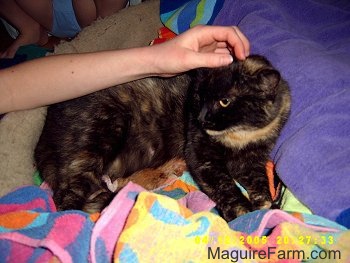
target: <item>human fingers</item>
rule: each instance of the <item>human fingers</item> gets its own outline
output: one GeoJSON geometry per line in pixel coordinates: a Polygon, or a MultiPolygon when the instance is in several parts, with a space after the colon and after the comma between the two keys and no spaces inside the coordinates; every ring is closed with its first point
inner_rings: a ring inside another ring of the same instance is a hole
{"type": "Polygon", "coordinates": [[[190,66],[191,70],[193,68],[206,67],[211,68],[229,65],[231,63],[232,63],[233,59],[232,55],[228,52],[224,53],[224,52],[219,53],[215,53],[211,52],[212,53],[194,52],[190,52],[187,56],[187,61],[189,61],[190,66]]]}
{"type": "Polygon", "coordinates": [[[249,55],[250,45],[248,40],[245,36],[239,29],[238,27],[234,26],[230,27],[226,27],[224,28],[222,33],[223,35],[226,39],[229,51],[230,49],[234,55],[239,59],[243,60],[249,55]]]}
{"type": "Polygon", "coordinates": [[[249,56],[250,50],[250,44],[248,39],[241,31],[237,26],[233,26],[233,28],[234,30],[241,40],[243,44],[245,53],[245,56],[249,56]]]}
{"type": "Polygon", "coordinates": [[[216,45],[217,48],[227,48],[227,46],[228,46],[226,42],[218,42],[216,45]]]}
{"type": "Polygon", "coordinates": [[[226,47],[222,47],[224,48],[217,48],[214,52],[214,53],[221,54],[231,54],[231,51],[226,47]]]}
{"type": "Polygon", "coordinates": [[[250,45],[248,40],[241,31],[237,27],[227,26],[195,26],[193,32],[197,34],[198,48],[200,52],[202,49],[207,50],[209,46],[213,46],[213,43],[223,45],[222,43],[226,42],[229,48],[232,48],[233,52],[238,59],[245,59],[249,52],[250,45]]]}

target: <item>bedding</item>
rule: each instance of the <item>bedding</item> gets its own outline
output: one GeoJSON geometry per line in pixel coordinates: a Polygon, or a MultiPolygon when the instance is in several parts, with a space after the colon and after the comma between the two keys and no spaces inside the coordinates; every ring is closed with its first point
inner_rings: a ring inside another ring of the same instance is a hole
{"type": "MultiPolygon", "coordinates": [[[[222,7],[213,20],[214,25],[237,25],[246,35],[251,43],[251,53],[257,53],[266,56],[290,84],[292,96],[292,106],[290,119],[283,130],[280,138],[271,155],[272,160],[276,163],[276,171],[283,182],[294,195],[314,213],[339,222],[349,227],[350,223],[350,102],[350,1],[339,1],[315,0],[289,1],[230,0],[223,3],[222,7]]],[[[182,29],[180,25],[187,24],[194,25],[196,21],[191,17],[177,17],[177,23],[165,23],[174,31],[182,29]]],[[[183,6],[189,9],[187,13],[196,12],[196,7],[190,6],[183,6]]],[[[168,6],[171,1],[163,0],[160,6],[168,6]]],[[[161,18],[166,22],[166,16],[161,14],[161,18]]]]}
{"type": "Polygon", "coordinates": [[[135,184],[129,183],[120,191],[108,207],[100,214],[90,215],[80,211],[69,211],[57,212],[48,189],[31,186],[21,188],[0,198],[0,244],[1,258],[9,262],[48,262],[54,260],[67,263],[72,262],[180,262],[184,260],[188,262],[220,262],[224,259],[238,260],[238,257],[246,257],[246,262],[297,262],[312,257],[323,257],[336,250],[336,262],[348,262],[350,258],[350,230],[333,222],[317,216],[297,213],[287,213],[281,210],[261,210],[247,214],[227,223],[213,211],[214,203],[203,193],[199,191],[189,174],[185,172],[180,178],[154,192],[150,192],[135,184]],[[294,259],[287,255],[287,251],[304,251],[294,259]],[[252,256],[253,251],[262,251],[266,256],[252,256]]]}
{"type": "Polygon", "coordinates": [[[197,24],[212,24],[216,16],[222,7],[224,0],[213,0],[209,1],[203,0],[180,0],[174,1],[170,0],[161,1],[160,9],[160,13],[161,19],[164,25],[171,29],[174,33],[178,34],[181,32],[183,32],[197,24]]]}

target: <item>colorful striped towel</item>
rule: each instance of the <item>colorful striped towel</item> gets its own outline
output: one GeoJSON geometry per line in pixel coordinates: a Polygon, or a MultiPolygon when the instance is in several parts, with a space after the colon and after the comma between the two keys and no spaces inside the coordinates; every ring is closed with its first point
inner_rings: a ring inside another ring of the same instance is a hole
{"type": "Polygon", "coordinates": [[[227,224],[222,218],[208,211],[194,213],[189,209],[183,206],[177,201],[166,196],[142,191],[138,196],[137,201],[130,213],[124,228],[118,240],[114,256],[114,262],[222,262],[226,261],[231,262],[301,262],[305,260],[313,262],[313,258],[326,258],[335,259],[327,262],[349,262],[350,256],[350,232],[334,223],[315,216],[304,216],[300,214],[292,215],[280,210],[266,210],[253,212],[243,216],[227,224]],[[316,225],[310,225],[311,221],[316,225]]]}
{"type": "Polygon", "coordinates": [[[49,192],[34,186],[28,186],[17,190],[8,194],[0,199],[0,262],[48,262],[56,259],[62,262],[87,262],[90,248],[90,240],[91,234],[94,224],[89,215],[78,211],[73,211],[57,212],[49,192]]]}
{"type": "Polygon", "coordinates": [[[225,0],[160,0],[160,17],[163,24],[177,34],[181,33],[194,26],[200,24],[212,24],[216,16],[222,7],[225,0]]]}
{"type": "Polygon", "coordinates": [[[290,214],[280,210],[268,210],[256,211],[240,217],[228,224],[216,214],[208,211],[213,211],[214,203],[196,188],[188,173],[184,175],[172,184],[154,193],[146,191],[138,185],[130,183],[122,189],[107,208],[100,214],[89,215],[80,211],[71,211],[57,212],[52,201],[50,192],[33,186],[21,188],[0,199],[0,262],[50,262],[54,261],[67,262],[188,262],[220,262],[224,259],[236,260],[234,257],[251,253],[244,262],[301,262],[301,258],[290,260],[281,260],[286,251],[301,251],[298,257],[337,256],[332,262],[350,262],[350,231],[335,223],[313,215],[290,214]],[[258,258],[254,251],[268,255],[265,259],[258,258]],[[255,260],[249,259],[255,255],[255,260]]]}

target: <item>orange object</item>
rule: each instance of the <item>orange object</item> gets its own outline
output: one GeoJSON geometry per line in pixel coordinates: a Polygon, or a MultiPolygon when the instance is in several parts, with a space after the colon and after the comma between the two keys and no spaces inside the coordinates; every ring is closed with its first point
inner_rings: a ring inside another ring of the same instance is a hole
{"type": "Polygon", "coordinates": [[[163,27],[158,30],[158,38],[154,39],[150,44],[150,45],[159,44],[164,42],[175,37],[176,35],[175,33],[170,30],[166,27],[163,27]]]}

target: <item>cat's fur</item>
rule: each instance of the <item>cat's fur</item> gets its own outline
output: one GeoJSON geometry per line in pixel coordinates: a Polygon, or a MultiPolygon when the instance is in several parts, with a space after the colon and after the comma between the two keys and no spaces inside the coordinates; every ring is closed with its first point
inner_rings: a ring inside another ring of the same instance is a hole
{"type": "Polygon", "coordinates": [[[118,178],[129,176],[136,171],[146,168],[158,167],[174,157],[185,158],[189,171],[204,192],[216,203],[221,215],[228,221],[239,215],[255,209],[270,207],[271,201],[265,167],[270,152],[288,116],[290,108],[290,97],[287,83],[265,58],[255,55],[243,61],[235,61],[229,66],[217,69],[199,69],[170,79],[148,78],[117,86],[76,99],[54,105],[49,107],[45,125],[35,152],[35,158],[38,168],[46,182],[53,188],[54,200],[59,209],[82,209],[89,212],[101,210],[110,201],[114,194],[108,190],[104,178],[109,177],[112,182],[118,178]],[[242,195],[234,180],[240,183],[248,191],[249,200],[242,195]]]}

